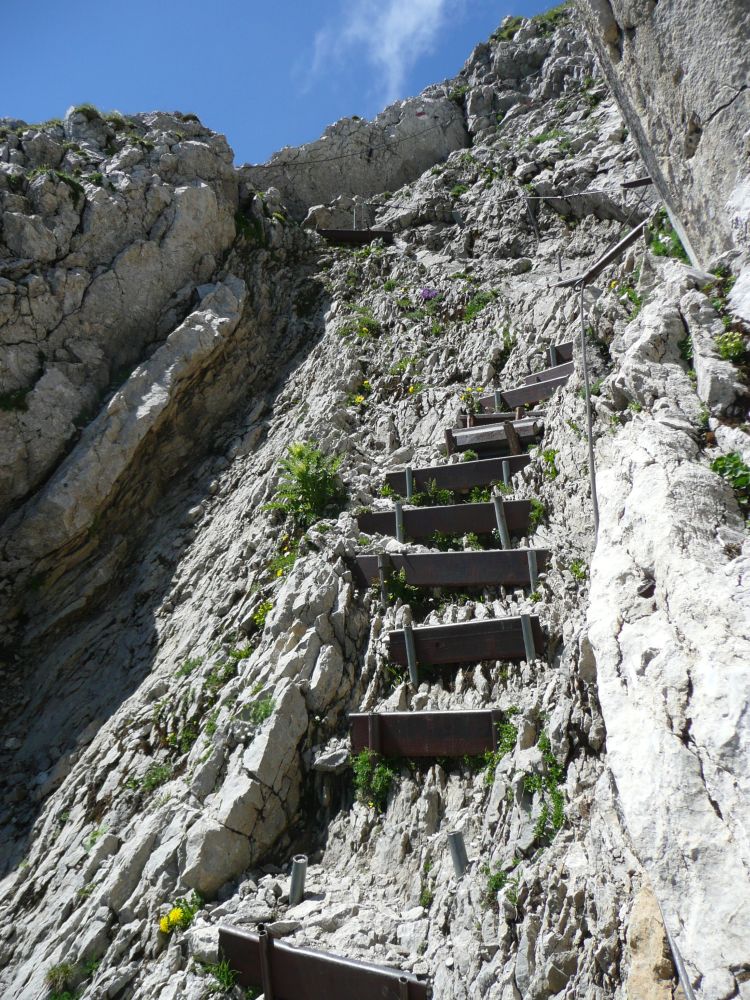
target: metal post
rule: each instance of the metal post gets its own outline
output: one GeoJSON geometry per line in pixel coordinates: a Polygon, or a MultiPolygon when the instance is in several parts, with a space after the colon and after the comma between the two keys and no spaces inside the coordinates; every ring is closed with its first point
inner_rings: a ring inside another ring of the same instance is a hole
{"type": "Polygon", "coordinates": [[[289,901],[290,908],[295,906],[303,900],[305,885],[308,858],[304,854],[294,855],[292,868],[289,901]]]}
{"type": "Polygon", "coordinates": [[[562,271],[562,263],[561,254],[559,253],[557,254],[558,272],[561,273],[562,271]]]}
{"type": "Polygon", "coordinates": [[[494,398],[494,404],[495,412],[500,412],[503,406],[501,393],[500,390],[495,390],[493,394],[494,398]]]}
{"type": "Polygon", "coordinates": [[[520,618],[522,630],[526,661],[530,664],[536,657],[535,643],[530,619],[529,615],[522,614],[520,618]]]}
{"type": "Polygon", "coordinates": [[[260,924],[258,928],[261,974],[261,981],[264,1000],[274,1000],[274,998],[271,975],[271,960],[273,948],[273,940],[264,924],[260,924]]]}
{"type": "Polygon", "coordinates": [[[581,282],[580,287],[581,351],[585,393],[588,447],[588,461],[593,512],[595,543],[598,535],[599,519],[598,497],[597,496],[593,438],[592,415],[586,345],[586,330],[584,300],[584,283],[581,282]]]}
{"type": "Polygon", "coordinates": [[[695,994],[681,954],[674,939],[671,934],[664,918],[664,914],[660,904],[659,905],[666,937],[671,951],[675,968],[676,969],[679,981],[687,1000],[696,1000],[695,994]]]}
{"type": "Polygon", "coordinates": [[[445,435],[445,439],[447,454],[449,457],[454,454],[456,449],[455,445],[455,441],[452,430],[450,428],[446,428],[444,433],[445,435]]]}
{"type": "Polygon", "coordinates": [[[538,585],[537,564],[536,549],[527,549],[527,555],[530,584],[532,592],[536,590],[538,585]]]}
{"type": "Polygon", "coordinates": [[[507,459],[502,461],[501,467],[502,469],[503,481],[505,486],[510,486],[511,482],[510,463],[507,459]]]}
{"type": "Polygon", "coordinates": [[[456,879],[460,879],[468,866],[468,858],[465,846],[463,835],[461,831],[454,831],[447,834],[448,843],[456,879]]]}
{"type": "Polygon", "coordinates": [[[398,981],[399,985],[399,1000],[409,1000],[409,979],[405,976],[400,976],[398,981]]]}
{"type": "Polygon", "coordinates": [[[540,238],[540,234],[536,218],[533,213],[529,199],[524,195],[524,199],[529,217],[536,236],[538,238],[540,238]]]}
{"type": "Polygon", "coordinates": [[[549,367],[556,367],[558,363],[556,347],[553,345],[548,348],[549,367]]]}
{"type": "Polygon", "coordinates": [[[410,683],[414,689],[418,688],[419,681],[418,678],[418,668],[412,624],[404,624],[404,634],[410,683]]]}
{"type": "Polygon", "coordinates": [[[401,502],[397,500],[394,504],[395,508],[396,538],[398,542],[403,543],[404,541],[404,529],[403,510],[401,502]]]}
{"type": "Polygon", "coordinates": [[[378,575],[379,575],[380,587],[381,601],[384,607],[388,607],[388,592],[386,580],[386,571],[388,562],[387,557],[384,553],[379,553],[377,557],[378,575]]]}
{"type": "Polygon", "coordinates": [[[405,470],[406,490],[406,499],[409,500],[413,499],[414,488],[413,471],[411,467],[407,466],[405,470]]]}
{"type": "Polygon", "coordinates": [[[504,508],[503,499],[495,493],[492,498],[494,507],[498,533],[499,533],[503,549],[511,549],[511,543],[504,508]]]}

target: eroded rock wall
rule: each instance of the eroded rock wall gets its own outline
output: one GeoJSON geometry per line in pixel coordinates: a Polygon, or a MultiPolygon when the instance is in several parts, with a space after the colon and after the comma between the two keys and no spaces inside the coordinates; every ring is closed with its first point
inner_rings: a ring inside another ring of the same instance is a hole
{"type": "Polygon", "coordinates": [[[695,263],[707,266],[716,256],[730,249],[750,250],[750,132],[750,57],[747,42],[750,32],[750,10],[744,0],[634,0],[576,0],[606,77],[650,175],[695,263]]]}

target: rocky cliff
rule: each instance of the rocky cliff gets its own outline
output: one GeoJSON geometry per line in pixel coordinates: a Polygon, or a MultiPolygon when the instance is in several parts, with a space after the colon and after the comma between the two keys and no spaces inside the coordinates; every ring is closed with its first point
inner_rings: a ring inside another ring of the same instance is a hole
{"type": "Polygon", "coordinates": [[[3,703],[0,976],[3,997],[188,998],[244,994],[218,971],[218,925],[266,925],[290,942],[398,967],[430,980],[435,998],[666,998],[679,995],[665,924],[700,1000],[750,995],[750,963],[741,914],[748,912],[748,488],[747,332],[732,309],[733,254],[710,276],[664,253],[680,245],[664,220],[584,291],[586,350],[592,370],[600,529],[593,533],[579,342],[573,376],[542,407],[543,440],[511,487],[538,505],[525,541],[552,554],[539,588],[394,595],[387,607],[355,579],[355,556],[404,546],[358,528],[358,510],[393,508],[381,488],[386,470],[441,462],[443,431],[483,388],[507,387],[546,365],[549,346],[580,336],[580,294],[556,283],[581,273],[657,203],[620,187],[646,169],[572,11],[507,21],[473,52],[458,77],[365,123],[346,119],[311,146],[282,151],[265,166],[233,168],[227,144],[188,115],[103,115],[89,106],[70,111],[62,123],[5,123],[0,132],[2,342],[0,431],[7,460],[0,542],[3,703]],[[490,759],[395,762],[377,791],[352,774],[348,749],[349,711],[500,708],[509,720],[505,747],[490,759]],[[479,663],[446,672],[423,671],[415,689],[388,659],[387,632],[409,621],[450,624],[519,614],[538,613],[546,635],[545,655],[530,663],[479,663]],[[293,519],[271,508],[289,444],[306,441],[340,460],[347,501],[297,531],[293,519]],[[355,197],[396,240],[355,250],[328,246],[309,225],[346,223],[355,197]],[[306,900],[289,906],[289,862],[298,850],[310,857],[306,900]],[[471,863],[460,881],[453,876],[445,833],[462,829],[471,863]]]}

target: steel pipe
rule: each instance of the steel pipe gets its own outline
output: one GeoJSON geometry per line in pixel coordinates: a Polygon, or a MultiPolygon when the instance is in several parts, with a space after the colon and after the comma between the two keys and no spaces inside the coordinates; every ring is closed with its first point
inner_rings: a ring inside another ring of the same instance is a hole
{"type": "Polygon", "coordinates": [[[305,884],[308,858],[303,854],[298,854],[293,859],[289,900],[289,905],[293,907],[302,901],[304,897],[305,884]]]}
{"type": "Polygon", "coordinates": [[[447,838],[455,875],[456,879],[460,879],[468,866],[468,859],[463,834],[460,830],[447,833],[447,838]]]}

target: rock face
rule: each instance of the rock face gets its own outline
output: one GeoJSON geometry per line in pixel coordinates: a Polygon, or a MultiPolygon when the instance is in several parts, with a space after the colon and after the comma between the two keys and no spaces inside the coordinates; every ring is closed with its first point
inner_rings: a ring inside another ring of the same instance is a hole
{"type": "Polygon", "coordinates": [[[744,0],[696,0],[688,5],[674,0],[576,0],[608,81],[650,174],[694,262],[706,265],[720,253],[733,248],[750,249],[750,169],[748,165],[748,123],[750,119],[750,55],[746,44],[750,31],[750,10],[744,0]]]}
{"type": "Polygon", "coordinates": [[[473,52],[457,79],[386,111],[373,123],[343,122],[320,140],[359,167],[316,166],[310,147],[278,154],[269,176],[231,165],[224,141],[187,116],[149,115],[123,121],[82,108],[45,127],[9,122],[0,130],[2,190],[6,376],[21,328],[40,346],[45,372],[90,387],[98,366],[129,359],[121,382],[99,386],[75,436],[48,390],[9,381],[0,418],[8,417],[9,461],[23,469],[34,437],[22,417],[44,412],[54,442],[38,481],[14,495],[1,531],[0,993],[11,1000],[40,1000],[52,971],[85,1000],[202,1000],[214,990],[219,925],[267,926],[295,943],[404,969],[431,980],[435,1000],[661,1000],[680,995],[665,932],[676,942],[698,1000],[750,996],[742,914],[747,910],[748,678],[748,538],[731,485],[710,469],[716,456],[750,453],[744,373],[718,350],[720,332],[744,309],[746,292],[638,246],[606,270],[585,295],[601,525],[595,540],[587,468],[578,293],[556,282],[582,271],[652,206],[652,191],[640,206],[620,185],[645,169],[576,23],[561,13],[508,23],[473,52]],[[386,470],[442,462],[443,431],[480,386],[507,388],[546,366],[549,346],[575,338],[573,377],[543,407],[544,440],[512,487],[514,498],[536,500],[534,526],[516,544],[550,550],[550,563],[537,588],[394,595],[388,606],[354,580],[354,558],[403,545],[358,529],[359,508],[393,509],[381,487],[386,470]],[[506,744],[494,759],[392,762],[385,793],[354,785],[348,749],[348,712],[502,709],[506,744]],[[413,689],[389,658],[387,632],[408,622],[443,624],[537,613],[546,634],[545,654],[532,663],[475,663],[440,671],[423,668],[413,689]],[[32,326],[35,280],[63,297],[78,268],[94,282],[147,243],[143,298],[162,303],[135,334],[124,310],[105,338],[109,298],[76,327],[92,292],[69,300],[79,360],[63,365],[54,327],[32,326]],[[339,456],[347,500],[304,529],[271,507],[287,446],[296,440],[339,456]],[[97,198],[108,206],[136,186],[171,198],[146,231],[123,220],[66,250],[97,198]],[[344,225],[355,198],[368,201],[372,224],[395,231],[393,247],[334,248],[288,218],[344,225]],[[157,257],[177,218],[169,213],[181,189],[203,192],[180,225],[193,234],[182,278],[157,257]],[[411,129],[419,108],[434,108],[440,122],[429,143],[407,142],[365,166],[360,141],[411,129]],[[309,855],[307,896],[291,908],[289,862],[298,851],[309,855]],[[445,835],[464,832],[470,866],[459,881],[453,874],[445,835]],[[277,162],[303,163],[295,183],[277,162]],[[56,198],[36,204],[40,179],[56,198]],[[173,911],[190,927],[168,925],[173,911]]]}

